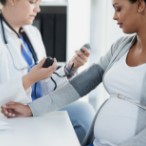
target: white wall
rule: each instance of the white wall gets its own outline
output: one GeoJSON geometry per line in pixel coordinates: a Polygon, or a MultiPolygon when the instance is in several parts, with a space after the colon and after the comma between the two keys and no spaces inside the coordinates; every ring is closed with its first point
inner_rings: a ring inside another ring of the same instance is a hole
{"type": "Polygon", "coordinates": [[[91,0],[91,31],[90,35],[91,41],[90,41],[92,45],[92,55],[91,62],[93,62],[98,59],[101,55],[105,53],[105,52],[111,45],[116,39],[122,35],[124,34],[120,32],[122,31],[118,28],[118,27],[116,23],[113,19],[113,16],[114,10],[112,7],[112,1],[110,0],[91,0]]]}
{"type": "MultiPolygon", "coordinates": [[[[67,60],[69,60],[73,55],[75,51],[76,50],[80,49],[85,43],[90,43],[90,20],[91,4],[91,0],[68,0],[67,9],[68,9],[67,12],[67,60]]],[[[78,72],[80,72],[88,66],[88,63],[85,63],[87,64],[83,66],[85,67],[80,68],[78,72]]],[[[83,101],[88,101],[88,99],[87,97],[80,99],[83,101]]]]}
{"type": "MultiPolygon", "coordinates": [[[[105,54],[105,53],[110,47],[113,42],[121,36],[123,35],[123,34],[116,24],[116,22],[112,20],[114,10],[112,7],[112,1],[110,0],[91,0],[91,31],[90,35],[91,40],[90,40],[92,48],[90,63],[98,61],[101,55],[105,54]]],[[[89,94],[89,103],[90,101],[97,110],[99,107],[108,96],[103,87],[102,84],[95,90],[93,91],[89,94]]]]}
{"type": "Polygon", "coordinates": [[[91,0],[68,0],[67,13],[67,60],[73,56],[74,51],[78,49],[84,44],[89,42],[90,40],[90,4],[91,0]]]}

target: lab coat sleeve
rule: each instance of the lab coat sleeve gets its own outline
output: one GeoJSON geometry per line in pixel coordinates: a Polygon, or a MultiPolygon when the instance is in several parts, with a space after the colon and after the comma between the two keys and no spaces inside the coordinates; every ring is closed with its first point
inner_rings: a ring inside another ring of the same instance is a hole
{"type": "Polygon", "coordinates": [[[1,93],[0,100],[0,105],[2,105],[10,101],[19,101],[17,102],[27,103],[31,101],[31,100],[32,99],[28,98],[27,91],[24,90],[23,84],[21,79],[12,79],[14,80],[10,80],[4,83],[1,83],[0,86],[0,95],[1,93]]]}

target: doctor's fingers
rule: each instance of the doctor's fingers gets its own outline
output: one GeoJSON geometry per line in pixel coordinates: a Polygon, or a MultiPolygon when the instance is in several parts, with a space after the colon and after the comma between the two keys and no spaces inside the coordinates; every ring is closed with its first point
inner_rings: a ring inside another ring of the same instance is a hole
{"type": "Polygon", "coordinates": [[[77,65],[78,67],[83,65],[88,61],[88,57],[84,56],[82,56],[78,54],[79,55],[74,56],[73,61],[76,67],[77,65]]]}
{"type": "Polygon", "coordinates": [[[80,51],[81,52],[86,56],[89,57],[90,56],[90,52],[87,48],[83,47],[80,51]]]}
{"type": "MultiPolygon", "coordinates": [[[[54,61],[52,65],[47,68],[43,68],[44,72],[44,74],[48,74],[47,75],[47,77],[51,77],[54,71],[56,71],[57,66],[57,62],[55,58],[54,61]]],[[[45,76],[46,75],[44,75],[44,76],[45,76]]]]}
{"type": "Polygon", "coordinates": [[[81,51],[76,51],[74,57],[76,58],[80,58],[85,61],[87,61],[89,57],[89,53],[88,55],[84,53],[81,51]]]}
{"type": "Polygon", "coordinates": [[[40,68],[42,67],[44,63],[46,58],[44,58],[36,65],[39,69],[40,68]]]}
{"type": "Polygon", "coordinates": [[[76,69],[84,65],[86,62],[79,58],[73,61],[74,63],[74,68],[76,68],[76,69]]]}
{"type": "MultiPolygon", "coordinates": [[[[38,68],[42,68],[44,63],[45,63],[46,58],[44,58],[35,66],[38,68]]],[[[53,60],[54,61],[52,65],[51,65],[55,70],[57,67],[57,61],[55,57],[53,60]]]]}
{"type": "Polygon", "coordinates": [[[41,66],[40,65],[42,62],[32,68],[28,74],[29,78],[29,80],[33,82],[34,83],[40,80],[42,80],[51,76],[56,69],[57,65],[57,63],[55,60],[54,62],[50,67],[46,68],[44,68],[41,66]]]}

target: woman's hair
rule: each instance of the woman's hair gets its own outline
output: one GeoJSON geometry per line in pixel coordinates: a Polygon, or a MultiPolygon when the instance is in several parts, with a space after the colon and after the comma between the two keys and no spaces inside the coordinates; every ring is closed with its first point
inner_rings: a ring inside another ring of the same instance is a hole
{"type": "MultiPolygon", "coordinates": [[[[138,1],[139,0],[128,0],[132,3],[134,3],[138,1]]],[[[145,1],[146,3],[146,0],[144,0],[145,1]]]]}
{"type": "Polygon", "coordinates": [[[3,5],[5,5],[7,1],[8,0],[0,0],[0,3],[3,5]]]}

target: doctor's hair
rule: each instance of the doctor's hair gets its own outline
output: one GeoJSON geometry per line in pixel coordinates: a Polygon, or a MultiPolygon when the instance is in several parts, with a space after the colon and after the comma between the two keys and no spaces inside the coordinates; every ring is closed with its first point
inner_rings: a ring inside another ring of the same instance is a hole
{"type": "Polygon", "coordinates": [[[5,5],[7,1],[8,0],[0,0],[0,3],[3,5],[5,5]]]}
{"type": "MultiPolygon", "coordinates": [[[[129,2],[134,3],[140,0],[129,0],[129,2]]],[[[146,3],[146,0],[143,1],[146,3]]]]}

